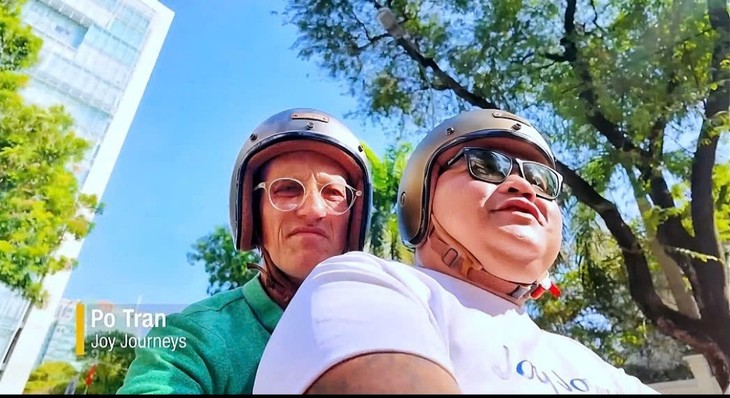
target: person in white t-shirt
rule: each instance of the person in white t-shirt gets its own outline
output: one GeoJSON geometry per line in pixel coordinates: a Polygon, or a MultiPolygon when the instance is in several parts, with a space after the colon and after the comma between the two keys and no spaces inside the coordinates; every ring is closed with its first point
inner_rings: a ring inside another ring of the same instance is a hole
{"type": "Polygon", "coordinates": [[[397,209],[401,237],[415,248],[416,267],[380,259],[364,252],[352,252],[325,260],[307,277],[289,305],[265,349],[254,383],[254,394],[285,393],[525,393],[657,393],[636,378],[602,360],[598,355],[574,340],[541,330],[529,317],[524,308],[524,302],[545,292],[560,293],[550,282],[548,271],[558,256],[562,235],[562,218],[556,199],[563,185],[552,150],[539,132],[527,121],[510,113],[497,110],[474,110],[457,115],[434,128],[418,145],[405,166],[399,189],[397,209]]]}

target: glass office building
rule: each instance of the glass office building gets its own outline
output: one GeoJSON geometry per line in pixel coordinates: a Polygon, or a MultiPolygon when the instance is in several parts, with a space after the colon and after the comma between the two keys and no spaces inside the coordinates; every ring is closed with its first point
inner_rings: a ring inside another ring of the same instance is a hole
{"type": "Polygon", "coordinates": [[[59,361],[68,363],[74,366],[77,370],[81,370],[83,364],[77,358],[75,353],[76,345],[76,318],[75,313],[76,305],[81,300],[76,300],[62,299],[57,310],[54,322],[49,329],[49,332],[33,367],[35,368],[45,361],[59,361]]]}
{"type": "MultiPolygon", "coordinates": [[[[22,93],[27,102],[45,106],[61,104],[74,119],[76,134],[90,141],[91,147],[83,161],[74,168],[82,193],[95,194],[101,198],[172,21],[174,13],[156,0],[27,0],[22,9],[22,18],[44,42],[37,63],[28,72],[31,80],[22,93]]],[[[43,308],[31,307],[27,302],[0,284],[0,394],[21,393],[54,324],[62,302],[62,295],[70,276],[69,270],[44,278],[44,287],[49,294],[49,304],[43,308]]],[[[83,241],[67,240],[59,247],[58,254],[73,258],[78,257],[83,241]]]]}
{"type": "MultiPolygon", "coordinates": [[[[77,330],[76,319],[76,306],[81,300],[62,298],[53,322],[42,346],[33,368],[40,366],[43,362],[54,361],[66,362],[72,365],[79,371],[83,368],[84,362],[76,357],[76,334],[77,330]]],[[[117,322],[113,328],[108,328],[100,321],[95,329],[88,322],[84,324],[85,331],[83,336],[90,336],[96,333],[102,333],[113,330],[131,334],[135,336],[146,336],[146,329],[143,333],[132,325],[128,325],[124,322],[117,322]]],[[[106,302],[98,302],[96,303],[82,303],[86,306],[103,309],[104,313],[111,314],[118,320],[125,319],[124,309],[133,307],[127,306],[119,306],[106,302]]],[[[140,306],[139,300],[136,307],[140,306]]]]}

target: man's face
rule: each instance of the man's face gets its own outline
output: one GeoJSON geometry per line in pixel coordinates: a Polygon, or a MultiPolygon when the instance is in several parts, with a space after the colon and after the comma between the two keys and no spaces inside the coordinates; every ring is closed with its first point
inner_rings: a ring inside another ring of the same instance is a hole
{"type": "MultiPolygon", "coordinates": [[[[501,278],[515,282],[532,283],[542,276],[555,260],[559,252],[562,238],[562,217],[556,201],[544,199],[536,195],[536,188],[521,176],[516,165],[507,179],[498,184],[473,179],[467,168],[466,160],[462,157],[437,179],[432,210],[434,216],[448,233],[470,251],[487,271],[501,278]]],[[[514,139],[493,138],[479,141],[479,147],[493,149],[511,157],[548,164],[539,152],[528,144],[514,139]]]]}
{"type": "MultiPolygon", "coordinates": [[[[271,258],[280,269],[290,276],[300,280],[304,279],[318,263],[330,257],[343,253],[347,242],[348,226],[351,209],[340,215],[333,214],[328,208],[320,193],[321,187],[330,182],[346,183],[346,171],[336,162],[330,158],[319,153],[302,151],[288,153],[274,158],[267,164],[263,177],[269,191],[269,183],[279,178],[292,178],[300,181],[305,187],[304,201],[299,208],[286,212],[276,209],[268,199],[268,192],[261,192],[260,207],[263,246],[268,252],[271,258]]],[[[290,194],[285,190],[279,190],[284,197],[290,194]]]]}

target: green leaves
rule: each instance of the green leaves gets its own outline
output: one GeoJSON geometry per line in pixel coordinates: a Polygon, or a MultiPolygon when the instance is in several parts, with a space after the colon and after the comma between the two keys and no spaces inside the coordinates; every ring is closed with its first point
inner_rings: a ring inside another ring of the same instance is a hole
{"type": "Polygon", "coordinates": [[[0,102],[0,241],[7,242],[0,251],[0,280],[30,299],[41,302],[44,298],[39,294],[41,278],[71,265],[68,259],[55,257],[54,253],[67,234],[79,239],[85,236],[91,231],[90,213],[96,211],[97,199],[90,195],[80,195],[78,184],[69,167],[81,159],[88,146],[87,142],[75,136],[71,128],[70,118],[59,108],[44,109],[36,106],[25,105],[18,96],[6,92],[5,100],[0,102]]]}
{"type": "Polygon", "coordinates": [[[41,39],[33,35],[29,26],[22,24],[19,18],[19,7],[21,2],[10,1],[6,1],[0,9],[0,71],[16,71],[33,65],[37,59],[37,55],[42,43],[41,39]]]}
{"type": "Polygon", "coordinates": [[[73,121],[62,107],[45,108],[26,104],[18,91],[23,88],[28,78],[19,72],[35,63],[42,41],[32,34],[30,27],[22,24],[19,17],[21,1],[4,0],[0,9],[0,281],[30,300],[42,305],[44,298],[41,282],[44,277],[74,265],[76,261],[54,254],[65,238],[84,238],[92,228],[90,217],[98,208],[97,197],[81,194],[72,170],[76,163],[82,160],[89,147],[88,142],[76,136],[73,130],[73,121]]]}
{"type": "Polygon", "coordinates": [[[530,303],[531,311],[537,323],[547,330],[572,337],[591,348],[613,364],[624,367],[645,382],[655,382],[666,381],[669,374],[676,378],[690,377],[689,369],[680,363],[688,349],[678,342],[660,334],[637,308],[628,291],[628,277],[621,259],[620,248],[598,224],[589,210],[581,204],[572,214],[570,233],[566,237],[565,259],[552,271],[557,283],[561,287],[562,295],[559,300],[544,298],[530,303]]]}
{"type": "Polygon", "coordinates": [[[412,107],[412,99],[410,94],[403,91],[399,84],[399,80],[386,72],[375,77],[372,83],[371,92],[371,105],[373,110],[386,116],[390,116],[394,110],[404,113],[410,112],[412,107]]]}
{"type": "Polygon", "coordinates": [[[382,159],[366,144],[362,143],[372,168],[372,180],[374,192],[373,199],[373,211],[370,229],[368,236],[369,244],[368,251],[382,258],[398,260],[407,263],[412,262],[412,252],[403,244],[399,234],[395,207],[399,183],[407,158],[412,150],[412,146],[408,143],[402,143],[388,146],[382,159]]]}
{"type": "Polygon", "coordinates": [[[32,372],[26,385],[24,393],[37,394],[63,394],[73,379],[76,381],[76,387],[75,394],[115,394],[122,385],[129,366],[135,357],[135,348],[128,345],[122,346],[122,342],[129,338],[136,338],[133,334],[119,330],[110,330],[106,331],[98,331],[91,335],[87,336],[84,342],[86,355],[81,361],[80,371],[67,362],[45,361],[32,372]],[[97,338],[108,340],[113,339],[117,342],[114,349],[91,347],[97,338]],[[91,374],[91,384],[87,388],[85,384],[86,378],[93,366],[94,370],[91,374]]]}
{"type": "Polygon", "coordinates": [[[716,215],[717,229],[720,241],[730,243],[730,161],[721,165],[716,166],[714,170],[714,186],[716,215]]]}
{"type": "MultiPolygon", "coordinates": [[[[728,264],[702,262],[693,238],[717,230],[718,242],[706,242],[709,250],[729,241],[728,184],[725,166],[716,166],[711,181],[707,172],[715,155],[695,152],[698,144],[711,145],[718,136],[727,137],[730,123],[726,110],[728,56],[727,32],[711,22],[727,20],[727,7],[708,10],[706,3],[667,0],[564,2],[533,0],[507,0],[498,2],[403,0],[385,2],[407,34],[405,42],[389,36],[376,20],[374,3],[362,0],[319,0],[318,13],[307,9],[305,0],[290,0],[286,21],[298,26],[299,38],[295,46],[345,84],[359,101],[359,113],[382,125],[382,131],[398,130],[393,147],[476,103],[488,102],[528,117],[553,140],[561,161],[591,185],[590,198],[598,194],[613,202],[620,212],[609,225],[630,227],[633,232],[622,234],[624,247],[615,247],[615,238],[605,231],[607,223],[588,224],[601,234],[584,234],[611,248],[610,254],[565,242],[569,250],[582,251],[591,261],[575,258],[563,266],[567,283],[587,298],[559,308],[545,304],[553,322],[571,321],[571,328],[561,330],[594,347],[617,364],[643,342],[652,348],[638,353],[644,358],[652,358],[658,334],[648,324],[658,319],[642,319],[625,286],[633,280],[622,274],[626,267],[649,267],[658,282],[664,279],[647,244],[658,233],[661,251],[695,265],[702,280],[714,282],[692,286],[690,297],[724,297],[713,311],[727,311],[727,288],[707,292],[728,264]],[[689,197],[693,183],[696,188],[712,185],[716,219],[694,219],[689,198],[709,206],[708,201],[689,197]],[[642,247],[641,261],[624,265],[626,251],[642,247]],[[587,331],[578,326],[598,319],[605,329],[587,331]],[[355,39],[359,45],[356,55],[338,50],[355,39]]],[[[390,230],[388,215],[393,203],[383,176],[377,184],[385,194],[373,220],[373,232],[390,230]]],[[[566,210],[566,220],[578,223],[598,219],[595,210],[566,210]]],[[[386,255],[387,238],[376,233],[370,237],[375,253],[386,255]]],[[[672,309],[647,298],[641,307],[656,315],[672,309]]],[[[675,325],[674,336],[691,330],[675,325]]],[[[718,344],[719,335],[701,344],[718,344]]],[[[388,163],[382,160],[376,166],[388,171],[388,163]]],[[[724,357],[730,364],[730,352],[715,353],[724,357]]],[[[586,192],[568,185],[566,192],[586,192]]],[[[642,276],[646,290],[651,281],[642,276]]]]}
{"type": "Polygon", "coordinates": [[[24,394],[64,394],[66,387],[72,382],[70,381],[76,378],[78,385],[82,385],[83,381],[79,378],[79,372],[69,363],[57,361],[46,361],[31,372],[27,383],[24,389],[24,394]]]}
{"type": "Polygon", "coordinates": [[[190,265],[203,265],[209,277],[209,285],[207,289],[207,294],[212,295],[222,291],[230,290],[243,285],[257,274],[257,270],[248,268],[248,264],[258,264],[261,260],[257,252],[249,251],[240,252],[235,249],[231,235],[226,227],[218,226],[212,232],[196,241],[192,246],[193,250],[187,253],[187,260],[190,265]]]}
{"type": "Polygon", "coordinates": [[[83,362],[82,371],[79,375],[79,386],[76,393],[82,393],[87,388],[84,384],[86,377],[91,374],[91,383],[88,387],[87,394],[115,394],[122,385],[126,376],[128,367],[135,358],[135,348],[129,344],[122,347],[122,342],[128,339],[135,339],[135,334],[119,330],[109,330],[107,331],[98,331],[86,337],[84,344],[87,358],[83,362]],[[97,339],[114,340],[119,344],[112,349],[98,347],[93,349],[92,345],[97,339]],[[93,366],[95,371],[90,372],[93,366]]]}

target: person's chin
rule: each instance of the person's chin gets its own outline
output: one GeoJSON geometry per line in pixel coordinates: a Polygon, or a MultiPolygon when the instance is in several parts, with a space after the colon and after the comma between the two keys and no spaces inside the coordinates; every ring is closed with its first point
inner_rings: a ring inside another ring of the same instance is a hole
{"type": "Polygon", "coordinates": [[[518,283],[530,284],[537,280],[544,272],[544,264],[535,253],[527,253],[524,249],[521,251],[511,249],[504,251],[497,256],[493,256],[484,260],[485,269],[490,273],[502,279],[518,283]]]}
{"type": "Polygon", "coordinates": [[[303,274],[308,274],[315,267],[320,263],[330,257],[322,251],[311,247],[309,248],[302,248],[296,253],[298,254],[294,260],[303,274]]]}
{"type": "Polygon", "coordinates": [[[292,278],[297,279],[300,281],[304,280],[320,261],[315,260],[311,257],[307,258],[308,257],[299,256],[291,259],[291,265],[296,265],[295,268],[287,267],[286,273],[292,278]]]}
{"type": "Polygon", "coordinates": [[[519,250],[525,250],[525,245],[532,246],[542,246],[546,243],[546,239],[534,225],[528,225],[510,224],[499,227],[498,230],[505,245],[516,245],[522,248],[519,250]]]}
{"type": "Polygon", "coordinates": [[[487,251],[494,253],[496,258],[502,258],[501,262],[511,263],[520,268],[539,260],[545,251],[546,240],[533,230],[518,228],[508,228],[506,229],[500,229],[499,233],[492,236],[488,245],[487,251]]]}

